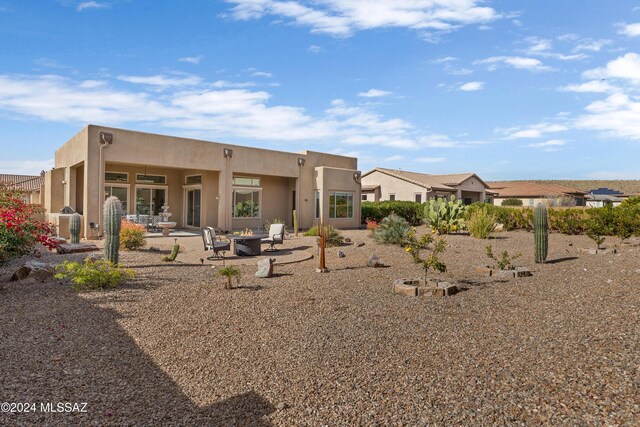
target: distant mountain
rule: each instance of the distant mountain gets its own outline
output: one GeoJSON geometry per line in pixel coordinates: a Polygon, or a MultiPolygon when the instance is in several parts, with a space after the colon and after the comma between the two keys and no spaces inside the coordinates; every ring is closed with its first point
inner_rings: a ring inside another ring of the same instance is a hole
{"type": "MultiPolygon", "coordinates": [[[[544,185],[545,184],[552,184],[565,186],[586,192],[593,189],[602,188],[608,188],[624,192],[626,194],[640,194],[640,180],[514,180],[511,182],[530,182],[544,185]]],[[[487,183],[491,186],[491,180],[487,183]]]]}

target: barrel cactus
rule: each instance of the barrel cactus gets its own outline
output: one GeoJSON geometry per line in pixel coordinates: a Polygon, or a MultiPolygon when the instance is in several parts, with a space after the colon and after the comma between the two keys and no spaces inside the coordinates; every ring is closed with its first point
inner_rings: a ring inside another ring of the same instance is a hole
{"type": "Polygon", "coordinates": [[[534,209],[534,216],[533,220],[535,237],[535,263],[544,263],[547,257],[548,249],[548,212],[546,207],[540,204],[534,209]]]}
{"type": "Polygon", "coordinates": [[[106,261],[107,260],[117,265],[118,259],[120,243],[120,234],[122,215],[122,205],[118,198],[112,195],[111,197],[107,198],[104,204],[104,211],[103,215],[105,242],[104,248],[106,261]]]}
{"type": "Polygon", "coordinates": [[[73,244],[79,244],[80,235],[81,217],[78,213],[73,213],[69,218],[69,228],[70,242],[73,244]]]}

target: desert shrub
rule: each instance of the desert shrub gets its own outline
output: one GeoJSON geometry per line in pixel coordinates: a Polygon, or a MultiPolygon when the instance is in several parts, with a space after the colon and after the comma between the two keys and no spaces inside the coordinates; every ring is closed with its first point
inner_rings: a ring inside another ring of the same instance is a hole
{"type": "MultiPolygon", "coordinates": [[[[624,205],[624,201],[620,206],[614,208],[614,232],[616,236],[623,240],[635,235],[640,236],[640,203],[636,204],[630,204],[624,205]]],[[[640,197],[636,198],[640,201],[640,197]]]]}
{"type": "Polygon", "coordinates": [[[496,221],[496,214],[491,213],[490,209],[476,209],[471,215],[467,222],[467,227],[471,235],[476,238],[484,239],[488,239],[495,227],[496,221]]]}
{"type": "Polygon", "coordinates": [[[142,247],[146,244],[145,235],[144,237],[146,231],[144,225],[137,224],[124,220],[123,220],[121,224],[120,235],[120,247],[125,248],[129,250],[134,250],[138,249],[142,247]]]}
{"type": "Polygon", "coordinates": [[[512,262],[516,259],[522,256],[522,254],[518,253],[511,255],[505,250],[497,257],[493,254],[491,245],[486,245],[486,253],[489,258],[494,261],[493,269],[497,268],[501,270],[507,270],[514,269],[512,262]]]}
{"type": "Polygon", "coordinates": [[[615,231],[615,212],[613,207],[609,205],[601,208],[594,208],[587,210],[587,215],[585,231],[587,232],[587,235],[592,234],[603,235],[608,236],[616,234],[615,231]]]}
{"type": "Polygon", "coordinates": [[[95,261],[90,258],[85,258],[84,263],[72,262],[66,259],[63,263],[56,266],[56,273],[54,277],[58,279],[69,279],[74,289],[78,291],[88,290],[92,290],[116,287],[128,279],[132,278],[136,275],[132,270],[123,268],[106,260],[97,260],[95,261]]]}
{"type": "Polygon", "coordinates": [[[233,287],[232,281],[234,277],[238,286],[240,284],[240,280],[242,273],[236,266],[230,265],[221,268],[215,272],[219,277],[224,277],[228,280],[224,284],[224,289],[232,289],[233,287]]]}
{"type": "Polygon", "coordinates": [[[619,206],[619,207],[624,209],[631,208],[640,208],[640,196],[631,196],[624,200],[619,206]]]}
{"type": "Polygon", "coordinates": [[[412,225],[417,225],[421,224],[423,216],[423,204],[409,201],[391,201],[373,202],[363,201],[361,204],[362,221],[372,220],[379,223],[386,217],[394,213],[408,221],[412,225]]]}
{"type": "MultiPolygon", "coordinates": [[[[330,247],[340,246],[343,242],[344,238],[337,229],[332,226],[328,226],[327,229],[328,233],[327,238],[327,246],[330,247]]],[[[318,226],[313,226],[303,233],[304,236],[319,236],[319,230],[318,226]]]]}
{"type": "Polygon", "coordinates": [[[444,252],[446,249],[446,243],[442,237],[435,239],[432,234],[428,233],[424,235],[418,240],[415,236],[416,232],[415,228],[412,227],[409,232],[406,241],[406,246],[405,251],[411,255],[415,263],[421,265],[424,271],[424,281],[426,286],[429,268],[441,272],[446,272],[446,265],[438,258],[438,254],[444,252]],[[421,254],[422,250],[426,250],[428,254],[425,258],[421,254]],[[428,245],[433,245],[432,250],[428,250],[428,245]]]}
{"type": "Polygon", "coordinates": [[[491,204],[477,202],[465,208],[465,220],[468,230],[468,220],[478,211],[482,211],[489,215],[493,215],[495,217],[495,221],[503,225],[505,231],[508,231],[516,229],[532,229],[532,222],[533,214],[530,208],[522,209],[497,206],[491,204]]]}
{"type": "Polygon", "coordinates": [[[393,213],[380,222],[374,232],[374,239],[379,242],[387,244],[395,244],[404,245],[408,238],[411,227],[407,221],[402,217],[393,213]]]}
{"type": "Polygon", "coordinates": [[[572,235],[584,233],[586,229],[586,222],[587,216],[584,209],[549,209],[549,225],[550,229],[564,234],[568,234],[572,235]]]}
{"type": "Polygon", "coordinates": [[[43,214],[43,208],[39,205],[27,204],[21,197],[21,191],[6,187],[0,182],[0,264],[15,257],[37,252],[37,244],[39,243],[49,249],[55,249],[59,244],[54,238],[54,228],[52,224],[42,221],[37,218],[43,214]]]}
{"type": "Polygon", "coordinates": [[[521,199],[513,198],[506,198],[508,199],[504,199],[501,203],[501,206],[522,206],[523,204],[522,200],[521,199]]]}

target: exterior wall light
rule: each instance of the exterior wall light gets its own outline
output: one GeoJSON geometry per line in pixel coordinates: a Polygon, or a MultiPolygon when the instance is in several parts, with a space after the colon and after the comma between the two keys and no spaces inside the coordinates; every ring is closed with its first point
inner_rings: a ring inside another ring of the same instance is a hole
{"type": "Polygon", "coordinates": [[[298,158],[297,161],[298,166],[301,167],[305,165],[306,160],[303,158],[298,158]]]}
{"type": "Polygon", "coordinates": [[[356,183],[360,183],[360,172],[354,172],[353,174],[353,178],[356,183]]]}
{"type": "Polygon", "coordinates": [[[232,158],[233,154],[233,150],[232,149],[224,148],[223,150],[223,154],[224,158],[228,159],[232,158]]]}
{"type": "Polygon", "coordinates": [[[112,144],[113,142],[113,135],[112,133],[100,132],[100,140],[101,144],[112,144]]]}

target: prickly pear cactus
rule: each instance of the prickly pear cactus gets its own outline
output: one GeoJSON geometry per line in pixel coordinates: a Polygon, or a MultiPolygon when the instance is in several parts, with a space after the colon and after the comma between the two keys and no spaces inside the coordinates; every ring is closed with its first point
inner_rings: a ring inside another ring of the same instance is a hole
{"type": "Polygon", "coordinates": [[[546,261],[548,250],[548,212],[546,207],[540,204],[534,209],[534,216],[533,220],[535,237],[535,263],[543,263],[546,261]]]}
{"type": "Polygon", "coordinates": [[[449,200],[439,198],[426,200],[424,214],[425,222],[432,227],[437,229],[441,233],[446,233],[464,228],[464,221],[463,217],[466,208],[463,204],[461,200],[456,200],[455,196],[451,195],[449,200]]]}
{"type": "Polygon", "coordinates": [[[122,207],[121,203],[117,197],[112,196],[105,200],[103,216],[105,241],[104,249],[105,253],[105,259],[117,265],[118,261],[120,242],[120,232],[122,216],[122,207]]]}
{"type": "Polygon", "coordinates": [[[69,218],[69,228],[70,242],[73,244],[78,244],[80,237],[80,231],[81,217],[78,213],[73,213],[69,218]]]}

